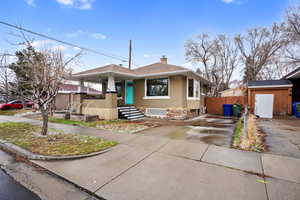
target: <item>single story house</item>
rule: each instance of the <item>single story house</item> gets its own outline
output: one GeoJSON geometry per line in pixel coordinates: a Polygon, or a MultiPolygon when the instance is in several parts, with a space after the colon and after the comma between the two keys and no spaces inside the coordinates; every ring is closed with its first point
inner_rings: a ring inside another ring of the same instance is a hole
{"type": "Polygon", "coordinates": [[[129,69],[122,66],[113,64],[81,72],[73,74],[69,79],[79,81],[82,88],[84,81],[98,83],[102,83],[103,98],[88,98],[89,95],[80,89],[80,93],[74,99],[72,103],[78,113],[97,115],[103,119],[115,119],[119,118],[132,119],[137,119],[145,115],[148,116],[173,119],[184,119],[189,117],[198,115],[204,111],[204,97],[211,84],[197,73],[189,69],[179,66],[168,64],[166,57],[162,57],[160,62],[141,67],[134,69],[129,69]]]}
{"type": "MultiPolygon", "coordinates": [[[[72,94],[75,94],[79,92],[80,91],[79,87],[81,86],[72,84],[71,84],[66,83],[62,84],[58,93],[55,98],[54,101],[55,110],[66,110],[70,107],[72,100],[72,94]]],[[[97,90],[93,88],[84,86],[82,89],[82,91],[90,95],[101,95],[101,91],[97,90]]]]}
{"type": "Polygon", "coordinates": [[[292,91],[293,83],[288,80],[264,80],[260,81],[248,81],[248,104],[251,112],[261,117],[266,118],[271,118],[275,115],[290,115],[292,111],[292,91]]]}
{"type": "Polygon", "coordinates": [[[300,102],[300,67],[296,69],[282,78],[283,80],[287,80],[291,81],[293,85],[292,90],[292,102],[300,102]]]}

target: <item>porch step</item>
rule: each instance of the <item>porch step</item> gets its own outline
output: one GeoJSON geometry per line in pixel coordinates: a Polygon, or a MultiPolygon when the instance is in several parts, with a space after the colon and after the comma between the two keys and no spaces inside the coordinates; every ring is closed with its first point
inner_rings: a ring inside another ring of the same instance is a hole
{"type": "Polygon", "coordinates": [[[145,116],[142,112],[135,107],[133,106],[129,106],[125,107],[118,107],[118,111],[119,119],[136,120],[144,118],[145,116]]]}

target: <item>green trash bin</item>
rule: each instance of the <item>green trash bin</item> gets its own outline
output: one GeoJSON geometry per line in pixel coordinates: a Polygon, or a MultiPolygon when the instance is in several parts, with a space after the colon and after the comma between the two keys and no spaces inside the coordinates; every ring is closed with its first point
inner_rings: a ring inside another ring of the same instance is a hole
{"type": "Polygon", "coordinates": [[[233,107],[233,116],[236,117],[241,117],[242,109],[242,105],[238,104],[234,104],[233,107]]]}
{"type": "Polygon", "coordinates": [[[296,104],[295,116],[298,118],[300,118],[300,103],[296,104]]]}

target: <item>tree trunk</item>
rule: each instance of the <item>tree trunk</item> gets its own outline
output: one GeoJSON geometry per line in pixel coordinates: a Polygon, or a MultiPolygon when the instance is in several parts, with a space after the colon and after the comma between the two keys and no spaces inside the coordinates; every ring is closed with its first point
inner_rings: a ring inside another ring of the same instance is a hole
{"type": "Polygon", "coordinates": [[[41,135],[47,135],[48,129],[48,109],[46,109],[42,108],[41,110],[43,122],[42,130],[41,135]]]}

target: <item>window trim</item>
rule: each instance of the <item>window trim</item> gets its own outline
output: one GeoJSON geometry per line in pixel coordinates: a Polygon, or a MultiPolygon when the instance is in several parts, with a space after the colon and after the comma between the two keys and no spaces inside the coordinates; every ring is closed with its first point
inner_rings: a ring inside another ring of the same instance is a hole
{"type": "Polygon", "coordinates": [[[161,77],[157,78],[145,78],[144,83],[144,95],[143,99],[170,99],[170,86],[171,82],[170,81],[170,77],[161,77]],[[168,96],[147,96],[147,80],[160,79],[164,79],[162,78],[167,78],[168,80],[168,96]]]}
{"type": "Polygon", "coordinates": [[[200,80],[190,77],[187,77],[186,82],[186,94],[187,100],[200,100],[201,98],[201,84],[200,80]],[[189,79],[193,79],[194,86],[193,91],[193,97],[189,97],[188,91],[189,89],[189,79]],[[196,97],[196,89],[195,84],[197,81],[199,85],[199,89],[198,91],[199,97],[196,97]]]}

